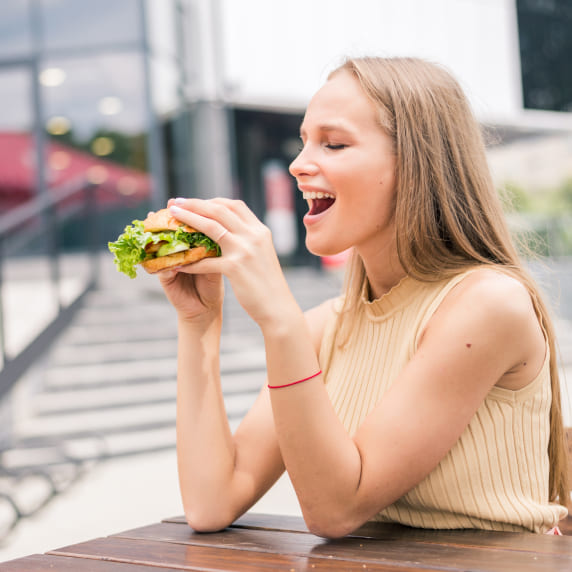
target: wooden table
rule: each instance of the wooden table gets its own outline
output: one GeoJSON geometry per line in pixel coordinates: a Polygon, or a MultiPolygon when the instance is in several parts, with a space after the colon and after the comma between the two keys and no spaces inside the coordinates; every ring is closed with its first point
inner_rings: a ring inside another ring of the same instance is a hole
{"type": "Polygon", "coordinates": [[[39,570],[84,572],[150,572],[179,570],[242,571],[280,570],[289,571],[384,571],[417,572],[425,570],[440,571],[518,572],[537,571],[572,571],[572,538],[518,533],[502,533],[478,531],[431,531],[402,527],[398,525],[368,524],[346,539],[327,541],[309,533],[300,518],[247,514],[224,532],[206,534],[194,533],[180,517],[106,537],[69,546],[40,555],[34,555],[0,564],[0,570],[33,572],[39,570]]]}

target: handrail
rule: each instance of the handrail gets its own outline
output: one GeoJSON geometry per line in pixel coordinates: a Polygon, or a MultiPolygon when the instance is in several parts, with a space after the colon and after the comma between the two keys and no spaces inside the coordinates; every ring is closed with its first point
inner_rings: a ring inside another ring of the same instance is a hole
{"type": "Polygon", "coordinates": [[[0,239],[6,234],[22,226],[22,224],[37,216],[47,209],[61,203],[66,199],[82,191],[88,191],[96,186],[92,183],[86,181],[84,177],[80,177],[65,184],[60,187],[51,189],[46,193],[31,200],[13,209],[7,214],[0,215],[0,239]]]}
{"type": "Polygon", "coordinates": [[[96,186],[82,177],[57,188],[53,188],[5,214],[0,215],[0,355],[2,359],[2,367],[0,371],[0,399],[8,392],[25,371],[49,345],[53,338],[71,319],[86,293],[95,287],[97,278],[96,247],[97,214],[94,195],[96,186]],[[6,349],[6,337],[4,311],[3,288],[3,269],[5,254],[5,247],[8,240],[13,241],[20,234],[25,234],[25,239],[32,234],[29,224],[36,219],[43,221],[47,227],[45,234],[46,241],[49,246],[49,258],[52,289],[57,297],[57,315],[46,325],[42,331],[14,356],[8,356],[6,349]],[[60,255],[57,238],[58,230],[58,219],[66,219],[74,209],[64,210],[65,202],[77,194],[82,194],[89,235],[88,254],[92,259],[91,273],[82,290],[71,304],[64,306],[59,296],[61,279],[59,269],[60,255]]]}

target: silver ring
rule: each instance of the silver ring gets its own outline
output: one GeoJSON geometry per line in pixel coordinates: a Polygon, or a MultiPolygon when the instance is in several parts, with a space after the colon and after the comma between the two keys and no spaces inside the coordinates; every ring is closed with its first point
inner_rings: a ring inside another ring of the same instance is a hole
{"type": "Polygon", "coordinates": [[[219,243],[221,239],[227,234],[228,230],[229,229],[225,228],[224,229],[221,234],[220,234],[218,238],[215,239],[215,242],[219,243]]]}

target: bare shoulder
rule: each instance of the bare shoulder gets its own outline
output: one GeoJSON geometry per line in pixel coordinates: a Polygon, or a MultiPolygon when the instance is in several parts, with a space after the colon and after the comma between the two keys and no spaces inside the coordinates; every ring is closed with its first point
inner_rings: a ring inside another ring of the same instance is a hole
{"type": "Polygon", "coordinates": [[[522,282],[502,271],[491,268],[482,268],[474,271],[461,281],[448,295],[443,304],[444,308],[457,309],[463,308],[467,311],[475,311],[487,318],[494,318],[498,320],[505,320],[510,323],[531,320],[537,322],[537,319],[530,293],[522,282]]]}
{"type": "Polygon", "coordinates": [[[431,320],[426,334],[435,336],[446,335],[451,339],[464,340],[465,347],[480,347],[483,351],[482,359],[498,360],[503,377],[498,384],[516,389],[531,381],[540,369],[545,358],[546,342],[528,289],[523,283],[504,272],[491,268],[482,268],[471,273],[452,289],[447,295],[431,320]]]}

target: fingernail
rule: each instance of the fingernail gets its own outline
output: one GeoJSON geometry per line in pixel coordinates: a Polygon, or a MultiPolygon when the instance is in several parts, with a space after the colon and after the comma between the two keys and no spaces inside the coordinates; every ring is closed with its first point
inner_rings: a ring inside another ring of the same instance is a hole
{"type": "Polygon", "coordinates": [[[173,214],[180,213],[183,209],[180,208],[180,207],[173,205],[169,207],[170,212],[175,213],[173,214]]]}
{"type": "Polygon", "coordinates": [[[186,200],[185,198],[179,197],[177,198],[175,198],[174,201],[175,204],[183,204],[186,200]]]}

